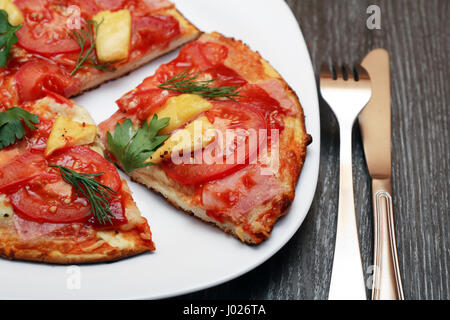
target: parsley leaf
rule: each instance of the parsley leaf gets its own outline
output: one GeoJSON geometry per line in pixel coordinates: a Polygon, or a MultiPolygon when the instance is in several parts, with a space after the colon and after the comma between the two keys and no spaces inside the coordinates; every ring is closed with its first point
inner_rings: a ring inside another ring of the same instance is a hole
{"type": "Polygon", "coordinates": [[[8,20],[8,13],[4,10],[0,10],[0,67],[6,67],[8,57],[10,52],[11,46],[17,43],[18,39],[15,33],[20,29],[22,25],[14,26],[11,25],[8,20]]]}
{"type": "Polygon", "coordinates": [[[35,130],[37,128],[32,124],[36,124],[40,122],[38,116],[31,113],[21,108],[14,107],[0,113],[0,150],[11,145],[18,139],[22,139],[25,134],[25,129],[23,123],[31,130],[35,130]]]}
{"type": "Polygon", "coordinates": [[[169,123],[170,118],[164,118],[159,120],[155,114],[149,124],[146,120],[142,127],[135,131],[132,126],[132,120],[127,119],[121,124],[118,122],[112,135],[109,131],[107,134],[107,148],[120,164],[126,173],[129,173],[135,169],[148,166],[152,164],[151,162],[145,162],[155,151],[169,136],[167,135],[157,135],[160,130],[166,127],[169,123]]]}

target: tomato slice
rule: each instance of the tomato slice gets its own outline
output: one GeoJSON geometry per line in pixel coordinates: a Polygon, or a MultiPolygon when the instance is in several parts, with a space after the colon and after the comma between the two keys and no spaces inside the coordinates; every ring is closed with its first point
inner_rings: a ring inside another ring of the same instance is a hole
{"type": "Polygon", "coordinates": [[[127,0],[95,0],[96,4],[104,10],[109,10],[114,11],[123,8],[127,0]]]}
{"type": "MultiPolygon", "coordinates": [[[[63,223],[79,222],[84,221],[91,224],[99,225],[99,223],[92,215],[88,216],[91,209],[88,199],[76,192],[75,188],[63,180],[57,168],[47,167],[45,171],[38,176],[30,180],[16,191],[10,194],[11,202],[16,212],[25,219],[40,222],[63,223]]],[[[120,192],[121,188],[121,180],[115,167],[96,152],[84,146],[77,146],[60,150],[47,159],[49,164],[55,164],[67,167],[78,172],[95,173],[103,173],[98,179],[100,183],[108,186],[116,192],[120,192]]],[[[122,207],[120,197],[111,201],[110,208],[114,216],[111,220],[115,226],[126,222],[123,205],[122,207]]]]}
{"type": "Polygon", "coordinates": [[[168,45],[170,41],[181,33],[180,25],[177,19],[171,16],[160,15],[154,14],[156,15],[141,16],[133,17],[132,26],[132,36],[131,45],[134,50],[146,50],[156,45],[168,45]]]}
{"type": "Polygon", "coordinates": [[[208,61],[211,65],[215,65],[222,64],[227,57],[228,55],[228,48],[224,45],[212,42],[207,42],[205,43],[199,43],[200,50],[203,55],[208,61]]]}
{"type": "Polygon", "coordinates": [[[43,60],[37,60],[33,61],[29,61],[19,68],[15,76],[20,102],[35,100],[43,97],[46,95],[46,91],[52,91],[63,96],[68,97],[76,93],[80,87],[80,83],[77,79],[73,78],[66,72],[54,64],[43,60]]]}
{"type": "Polygon", "coordinates": [[[214,78],[218,78],[218,80],[225,80],[213,83],[218,86],[231,85],[242,85],[246,83],[237,73],[222,64],[228,56],[228,49],[221,44],[209,42],[205,43],[195,41],[186,45],[181,49],[177,58],[166,64],[161,65],[157,70],[154,76],[148,77],[140,86],[147,88],[156,86],[166,81],[181,72],[188,70],[191,72],[208,72],[214,78]]]}
{"type": "Polygon", "coordinates": [[[70,31],[68,31],[69,14],[71,14],[68,6],[53,6],[50,10],[48,1],[24,0],[20,0],[15,2],[25,17],[25,22],[16,34],[18,38],[18,45],[29,51],[48,56],[61,53],[67,53],[79,51],[80,47],[72,37],[70,31]]]}
{"type": "Polygon", "coordinates": [[[23,14],[26,14],[30,12],[36,12],[36,13],[49,11],[46,8],[49,4],[47,0],[15,0],[13,1],[15,5],[16,6],[17,6],[23,14]]]}
{"type": "Polygon", "coordinates": [[[281,117],[285,112],[278,101],[273,98],[263,89],[260,86],[252,84],[248,84],[240,88],[240,94],[244,96],[240,100],[241,102],[245,102],[250,104],[262,114],[265,118],[267,122],[268,128],[273,129],[278,129],[282,130],[284,128],[284,124],[283,117],[281,117]]]}
{"type": "Polygon", "coordinates": [[[121,180],[116,168],[116,167],[99,154],[88,147],[82,146],[76,146],[67,148],[61,149],[56,152],[47,159],[48,163],[62,166],[73,169],[78,172],[93,173],[103,173],[98,179],[100,183],[105,185],[117,192],[121,190],[121,180]]]}
{"type": "Polygon", "coordinates": [[[215,66],[204,71],[204,73],[210,74],[213,79],[217,79],[212,84],[217,87],[230,86],[240,87],[245,85],[248,82],[240,76],[237,72],[230,68],[222,64],[220,64],[215,66]]]}
{"type": "Polygon", "coordinates": [[[141,120],[145,120],[152,114],[167,102],[170,97],[180,94],[172,91],[167,91],[157,88],[151,88],[153,89],[132,91],[116,101],[121,111],[130,114],[137,114],[137,117],[141,120]]]}
{"type": "MultiPolygon", "coordinates": [[[[209,68],[213,66],[211,62],[208,58],[204,53],[202,49],[202,45],[198,41],[194,41],[184,46],[180,51],[178,57],[174,60],[170,62],[159,67],[157,71],[157,75],[161,73],[164,77],[159,78],[171,77],[178,73],[187,69],[191,71],[202,71],[209,68]]],[[[219,61],[216,57],[215,61],[219,61]]]]}
{"type": "Polygon", "coordinates": [[[37,176],[42,173],[43,170],[46,166],[45,160],[42,154],[27,153],[13,159],[6,164],[0,168],[0,192],[9,192],[12,190],[16,189],[37,176]]]}
{"type": "MultiPolygon", "coordinates": [[[[171,160],[162,163],[162,167],[168,176],[182,184],[188,185],[193,184],[198,184],[214,180],[223,178],[247,166],[257,151],[249,149],[249,139],[245,137],[245,153],[243,161],[238,161],[238,148],[234,148],[235,151],[225,152],[221,163],[215,163],[209,164],[203,160],[201,164],[192,163],[186,164],[174,164],[171,160]]],[[[253,129],[258,133],[260,129],[266,129],[266,121],[259,111],[249,105],[230,101],[213,101],[214,108],[206,112],[205,115],[218,131],[220,130],[224,138],[226,135],[226,131],[230,129],[242,129],[246,130],[253,129]]],[[[210,144],[205,150],[209,149],[214,150],[219,142],[217,138],[216,141],[210,144]]],[[[230,146],[218,147],[223,150],[234,150],[230,146]]],[[[266,140],[260,138],[258,147],[260,148],[266,140]]]]}

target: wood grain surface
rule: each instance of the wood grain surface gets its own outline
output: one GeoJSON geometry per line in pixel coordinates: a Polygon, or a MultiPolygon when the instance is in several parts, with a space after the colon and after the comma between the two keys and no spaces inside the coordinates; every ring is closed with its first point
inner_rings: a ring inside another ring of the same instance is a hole
{"type": "MultiPolygon", "coordinates": [[[[399,259],[406,299],[450,299],[450,246],[449,169],[450,162],[449,109],[449,67],[450,49],[449,0],[286,0],[299,22],[317,75],[322,62],[352,63],[360,62],[371,49],[382,47],[388,50],[391,58],[393,195],[399,259]],[[369,30],[366,26],[367,6],[377,4],[381,9],[381,30],[369,30]]],[[[290,242],[268,261],[244,276],[219,286],[181,297],[191,299],[326,299],[328,295],[337,222],[339,140],[337,123],[325,102],[320,99],[321,125],[321,165],[316,195],[306,220],[290,242]]],[[[370,182],[365,161],[358,125],[354,129],[353,157],[355,198],[363,262],[365,271],[372,264],[373,248],[372,213],[370,182]]],[[[273,23],[283,23],[274,19],[273,23]]]]}

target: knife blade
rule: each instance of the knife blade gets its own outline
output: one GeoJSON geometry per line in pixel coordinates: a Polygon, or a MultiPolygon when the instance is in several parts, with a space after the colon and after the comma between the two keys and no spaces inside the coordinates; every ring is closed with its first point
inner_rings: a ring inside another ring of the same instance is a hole
{"type": "Polygon", "coordinates": [[[393,212],[391,170],[391,104],[389,54],[385,49],[375,49],[364,58],[362,65],[369,73],[372,83],[372,98],[359,116],[359,121],[367,166],[372,180],[372,190],[374,225],[374,267],[373,271],[372,300],[403,300],[404,298],[397,253],[393,212]]]}

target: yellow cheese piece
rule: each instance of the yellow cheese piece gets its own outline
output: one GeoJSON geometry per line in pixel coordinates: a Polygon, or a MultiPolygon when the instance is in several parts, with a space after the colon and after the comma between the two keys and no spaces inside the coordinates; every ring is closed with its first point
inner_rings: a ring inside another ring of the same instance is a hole
{"type": "Polygon", "coordinates": [[[96,36],[96,52],[100,61],[107,62],[112,62],[125,59],[128,57],[129,53],[131,33],[131,15],[129,9],[125,9],[114,12],[108,11],[102,11],[95,15],[93,19],[95,22],[99,24],[96,36]]]}
{"type": "Polygon", "coordinates": [[[56,150],[65,147],[72,146],[89,144],[94,142],[96,135],[97,130],[95,125],[94,125],[73,121],[63,116],[58,116],[56,119],[48,140],[45,152],[45,156],[48,156],[56,150]]]}
{"type": "MultiPolygon", "coordinates": [[[[164,106],[157,113],[159,119],[169,117],[170,119],[169,125],[160,131],[161,134],[166,134],[182,126],[187,122],[201,113],[212,108],[213,106],[209,101],[197,95],[193,94],[183,94],[178,96],[169,98],[164,106]]],[[[149,122],[153,118],[153,114],[148,120],[149,122]]]]}
{"type": "Polygon", "coordinates": [[[177,152],[188,149],[188,150],[193,151],[197,149],[206,147],[208,145],[215,139],[215,134],[214,127],[205,116],[202,116],[192,122],[182,129],[177,131],[167,139],[163,145],[155,151],[155,153],[147,160],[154,164],[158,164],[164,159],[168,158],[173,152],[177,152]]]}
{"type": "Polygon", "coordinates": [[[11,25],[16,26],[23,23],[24,21],[24,17],[22,13],[17,7],[11,0],[0,0],[0,10],[5,10],[8,14],[8,20],[11,25]]]}

